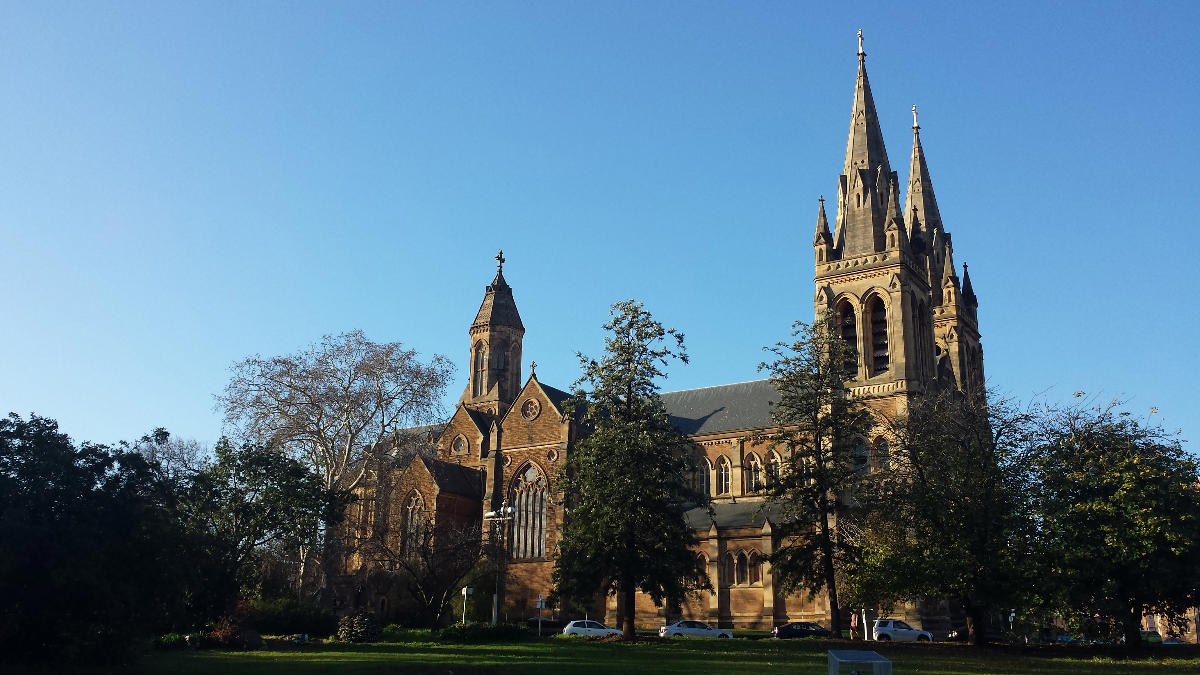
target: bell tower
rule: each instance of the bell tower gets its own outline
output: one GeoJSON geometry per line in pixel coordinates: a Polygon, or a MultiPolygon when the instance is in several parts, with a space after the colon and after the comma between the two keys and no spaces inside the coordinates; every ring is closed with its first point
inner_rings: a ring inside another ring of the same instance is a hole
{"type": "Polygon", "coordinates": [[[469,349],[470,379],[460,401],[469,408],[503,415],[521,389],[521,357],[524,328],[514,301],[512,290],[504,278],[502,270],[505,259],[501,250],[496,257],[498,263],[495,278],[486,288],[483,301],[469,330],[469,349]]]}
{"type": "Polygon", "coordinates": [[[883,407],[902,412],[908,394],[938,383],[965,389],[983,385],[982,358],[976,315],[977,300],[965,270],[962,284],[955,272],[949,233],[943,228],[920,139],[915,105],[912,112],[914,141],[905,206],[901,207],[898,174],[891,170],[866,71],[862,34],[859,30],[858,67],[843,171],[838,180],[835,227],[831,233],[823,197],[819,202],[814,249],[817,318],[831,311],[842,337],[855,345],[859,356],[853,394],[878,399],[883,407]]]}

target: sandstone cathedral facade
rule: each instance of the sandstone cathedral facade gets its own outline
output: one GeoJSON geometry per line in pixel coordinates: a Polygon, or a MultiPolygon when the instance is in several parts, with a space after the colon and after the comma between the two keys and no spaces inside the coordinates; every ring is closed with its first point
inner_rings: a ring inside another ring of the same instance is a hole
{"type": "MultiPolygon", "coordinates": [[[[889,162],[866,71],[860,33],[857,73],[843,171],[838,178],[833,227],[820,198],[813,241],[816,315],[833,312],[843,338],[856,345],[860,363],[852,391],[885,416],[904,412],[909,396],[932,386],[953,386],[967,391],[984,386],[976,297],[964,264],[961,280],[955,267],[951,237],[940,216],[913,106],[912,150],[902,206],[900,180],[889,162]]],[[[522,345],[525,330],[499,254],[499,265],[468,332],[467,351],[470,379],[449,422],[427,431],[430,448],[402,464],[380,469],[350,511],[348,527],[364,530],[377,522],[397,523],[397,538],[408,530],[482,524],[484,513],[512,506],[512,519],[503,523],[502,615],[514,621],[537,615],[536,600],[549,595],[562,506],[554,478],[581,431],[561,407],[568,393],[538,380],[533,362],[525,376],[522,345]]],[[[695,486],[710,495],[713,509],[697,508],[685,514],[700,543],[695,554],[707,568],[712,589],[677,607],[658,607],[639,594],[635,610],[636,623],[644,628],[679,618],[700,619],[722,627],[762,628],[803,619],[828,625],[829,609],[825,597],[780,591],[767,559],[780,543],[761,493],[787,460],[767,442],[752,440],[771,430],[770,403],[777,395],[769,380],[760,380],[662,394],[675,425],[693,440],[695,486]]],[[[373,609],[389,621],[395,604],[385,591],[350,582],[378,563],[354,554],[345,560],[344,604],[373,609]]],[[[932,631],[949,627],[948,606],[936,602],[907,608],[899,615],[932,631]]],[[[863,470],[886,470],[889,440],[882,432],[860,448],[863,470]]],[[[576,609],[613,625],[619,613],[615,598],[597,598],[593,606],[576,609]]]]}

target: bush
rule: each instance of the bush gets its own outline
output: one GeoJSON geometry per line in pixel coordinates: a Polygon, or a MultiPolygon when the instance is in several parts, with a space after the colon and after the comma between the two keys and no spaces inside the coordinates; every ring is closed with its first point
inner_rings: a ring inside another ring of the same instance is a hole
{"type": "Polygon", "coordinates": [[[470,624],[458,624],[442,629],[438,636],[441,641],[471,643],[511,641],[524,639],[530,636],[528,629],[518,624],[501,624],[493,625],[481,623],[474,623],[470,624]]]}
{"type": "Polygon", "coordinates": [[[332,635],[337,630],[338,620],[332,613],[311,602],[287,598],[269,600],[257,599],[240,604],[237,611],[237,616],[241,625],[252,627],[262,634],[279,635],[308,634],[325,636],[332,635]]]}
{"type": "Polygon", "coordinates": [[[382,635],[382,629],[379,622],[373,613],[367,612],[361,612],[356,614],[343,617],[338,621],[337,630],[337,640],[344,642],[378,642],[382,635]]]}
{"type": "Polygon", "coordinates": [[[187,647],[187,639],[184,635],[177,633],[168,633],[155,639],[154,643],[154,647],[161,650],[180,649],[187,647]]]}
{"type": "Polygon", "coordinates": [[[396,623],[393,623],[383,627],[381,641],[388,642],[428,642],[431,638],[431,633],[430,629],[409,628],[396,623]]]}

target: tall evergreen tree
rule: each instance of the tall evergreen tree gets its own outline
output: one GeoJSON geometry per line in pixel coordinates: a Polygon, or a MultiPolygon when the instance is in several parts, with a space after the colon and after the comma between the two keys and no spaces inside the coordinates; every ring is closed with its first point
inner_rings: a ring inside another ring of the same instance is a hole
{"type": "Polygon", "coordinates": [[[829,602],[832,629],[836,635],[842,625],[838,590],[839,569],[854,557],[851,542],[845,537],[839,521],[847,517],[851,490],[861,479],[855,452],[865,452],[866,434],[870,426],[870,414],[861,399],[852,398],[847,383],[856,376],[857,353],[855,347],[839,335],[830,314],[811,324],[795,322],[791,342],[781,342],[767,349],[776,359],[759,366],[767,372],[780,397],[772,409],[772,423],[779,431],[764,437],[784,450],[785,470],[767,486],[768,502],[779,512],[781,544],[769,558],[783,590],[805,589],[814,595],[824,590],[829,602]]]}
{"type": "Polygon", "coordinates": [[[680,602],[687,593],[708,586],[707,578],[694,552],[696,538],[684,520],[684,510],[701,498],[689,489],[691,444],[671,423],[659,394],[657,380],[666,377],[664,368],[672,359],[688,363],[682,334],[662,327],[639,302],[628,300],[613,304],[603,356],[597,361],[579,354],[583,371],[568,407],[579,416],[584,432],[569,454],[560,477],[567,502],[553,576],[556,598],[585,601],[600,592],[618,594],[624,639],[634,638],[635,593],[640,589],[658,604],[680,602]]]}

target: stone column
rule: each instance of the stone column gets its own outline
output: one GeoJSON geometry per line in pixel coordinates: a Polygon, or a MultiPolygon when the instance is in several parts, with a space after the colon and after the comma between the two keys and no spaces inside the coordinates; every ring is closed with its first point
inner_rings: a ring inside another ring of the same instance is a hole
{"type": "Polygon", "coordinates": [[[742,497],[745,493],[745,488],[743,472],[743,466],[744,444],[741,439],[736,439],[731,442],[731,479],[730,494],[734,497],[742,497]]]}
{"type": "Polygon", "coordinates": [[[763,600],[763,616],[768,618],[773,626],[775,622],[774,593],[773,575],[770,563],[767,559],[773,552],[773,533],[770,521],[766,520],[762,529],[761,540],[761,577],[763,600]]]}
{"type": "Polygon", "coordinates": [[[717,527],[715,523],[711,526],[708,536],[707,546],[708,564],[708,576],[712,589],[709,595],[709,606],[708,610],[710,622],[715,625],[720,615],[719,596],[720,551],[717,527]]]}

